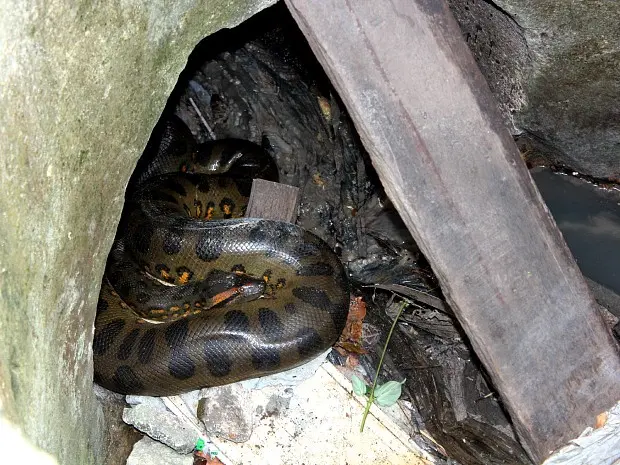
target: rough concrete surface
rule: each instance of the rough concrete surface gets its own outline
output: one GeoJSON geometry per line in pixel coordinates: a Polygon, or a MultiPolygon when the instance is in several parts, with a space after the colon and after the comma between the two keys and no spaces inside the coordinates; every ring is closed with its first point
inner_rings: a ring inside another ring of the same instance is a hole
{"type": "Polygon", "coordinates": [[[161,399],[156,397],[136,396],[132,396],[130,402],[139,401],[130,408],[125,408],[123,415],[123,421],[132,425],[152,438],[160,442],[182,454],[188,454],[193,450],[199,433],[167,409],[161,399]]]}
{"type": "Polygon", "coordinates": [[[57,0],[44,2],[6,0],[0,7],[0,216],[0,414],[21,427],[28,439],[55,457],[62,465],[102,463],[105,456],[106,438],[101,409],[93,396],[91,347],[95,309],[102,273],[123,203],[124,188],[136,162],[190,52],[200,39],[225,26],[232,26],[274,2],[270,0],[186,0],[178,2],[129,0],[109,3],[57,0]]]}
{"type": "Polygon", "coordinates": [[[253,412],[251,408],[251,394],[239,382],[229,385],[209,388],[198,404],[197,417],[205,426],[208,434],[234,442],[246,442],[252,434],[253,420],[253,412]]]}
{"type": "Polygon", "coordinates": [[[605,178],[620,178],[620,49],[620,3],[615,0],[589,0],[577,2],[558,0],[449,0],[450,6],[477,61],[497,99],[514,133],[526,132],[544,147],[553,162],[562,164],[585,174],[605,178]]]}
{"type": "Polygon", "coordinates": [[[127,465],[192,465],[194,460],[192,455],[180,454],[173,449],[165,445],[146,436],[134,445],[133,452],[127,461],[127,465]]]}

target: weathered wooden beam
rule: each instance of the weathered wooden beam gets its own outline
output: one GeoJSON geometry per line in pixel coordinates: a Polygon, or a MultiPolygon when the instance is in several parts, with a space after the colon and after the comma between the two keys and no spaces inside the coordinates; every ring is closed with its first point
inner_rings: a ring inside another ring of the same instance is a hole
{"type": "Polygon", "coordinates": [[[503,126],[490,92],[444,0],[323,0],[319,1],[285,0],[288,7],[344,101],[387,192],[439,278],[443,290],[502,397],[526,450],[538,462],[593,422],[596,415],[620,399],[620,360],[618,348],[601,318],[583,278],[538,193],[510,135],[503,126]]]}
{"type": "Polygon", "coordinates": [[[250,217],[276,220],[294,223],[296,219],[297,215],[299,200],[299,188],[261,179],[254,179],[246,212],[246,217],[250,217]]]}

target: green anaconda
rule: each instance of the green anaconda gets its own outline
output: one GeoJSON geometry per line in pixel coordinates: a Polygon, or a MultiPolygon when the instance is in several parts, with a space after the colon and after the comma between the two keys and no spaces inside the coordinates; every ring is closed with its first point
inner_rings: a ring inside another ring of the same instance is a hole
{"type": "Polygon", "coordinates": [[[345,324],[349,301],[349,283],[341,262],[328,245],[316,236],[295,225],[283,222],[242,217],[250,186],[248,179],[230,178],[231,174],[249,172],[253,175],[274,174],[273,160],[258,163],[260,148],[244,141],[224,140],[200,146],[167,144],[165,134],[157,156],[148,162],[135,191],[129,194],[115,241],[109,257],[98,304],[93,347],[96,383],[123,394],[172,395],[203,387],[220,385],[285,370],[304,363],[328,348],[337,340],[345,324]]]}

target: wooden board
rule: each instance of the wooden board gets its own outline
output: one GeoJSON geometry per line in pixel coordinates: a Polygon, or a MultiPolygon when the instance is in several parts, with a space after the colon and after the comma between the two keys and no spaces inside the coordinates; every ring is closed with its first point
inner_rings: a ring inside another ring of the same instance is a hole
{"type": "Polygon", "coordinates": [[[246,212],[246,217],[261,218],[289,222],[294,223],[296,219],[299,201],[299,188],[261,179],[254,179],[252,185],[251,193],[246,212]]]}
{"type": "Polygon", "coordinates": [[[507,407],[524,447],[536,462],[593,423],[596,415],[620,399],[620,360],[618,347],[603,322],[581,274],[536,189],[512,139],[502,125],[496,106],[454,19],[443,0],[323,0],[319,1],[285,0],[288,7],[346,105],[387,192],[439,278],[443,290],[507,407]]]}

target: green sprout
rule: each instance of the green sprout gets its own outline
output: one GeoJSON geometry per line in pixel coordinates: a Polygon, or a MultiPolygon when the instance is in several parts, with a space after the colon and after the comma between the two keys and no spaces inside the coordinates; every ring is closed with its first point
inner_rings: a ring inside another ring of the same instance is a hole
{"type": "Polygon", "coordinates": [[[353,392],[358,395],[367,395],[367,401],[360,427],[360,432],[363,432],[366,419],[369,413],[370,408],[373,402],[382,407],[388,407],[396,403],[402,392],[402,385],[406,379],[401,382],[393,381],[389,381],[381,385],[377,386],[377,381],[379,374],[388,345],[397,322],[409,302],[403,301],[396,316],[388,334],[379,362],[372,386],[369,388],[360,378],[355,375],[352,376],[352,382],[353,392]]]}

